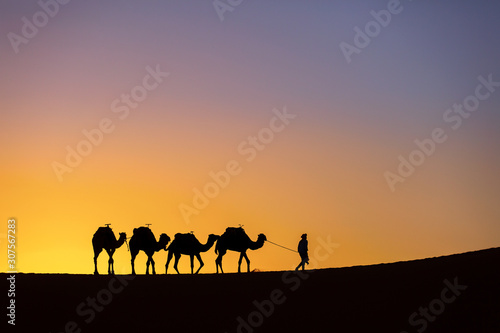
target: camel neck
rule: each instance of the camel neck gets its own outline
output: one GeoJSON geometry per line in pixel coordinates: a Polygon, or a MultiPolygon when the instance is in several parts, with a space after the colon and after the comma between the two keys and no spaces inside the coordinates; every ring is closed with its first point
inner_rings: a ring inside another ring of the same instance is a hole
{"type": "Polygon", "coordinates": [[[206,252],[212,247],[215,242],[215,240],[211,240],[210,237],[205,244],[201,244],[200,251],[201,252],[206,252]]]}
{"type": "Polygon", "coordinates": [[[264,243],[264,241],[260,239],[258,239],[258,240],[254,242],[252,241],[250,244],[249,249],[254,250],[258,249],[262,247],[264,243]]]}

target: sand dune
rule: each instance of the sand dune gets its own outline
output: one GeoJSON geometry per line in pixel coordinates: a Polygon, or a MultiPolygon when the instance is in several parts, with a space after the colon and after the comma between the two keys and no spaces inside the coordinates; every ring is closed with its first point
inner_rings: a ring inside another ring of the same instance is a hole
{"type": "MultiPolygon", "coordinates": [[[[484,250],[449,256],[397,263],[341,268],[324,269],[297,274],[293,272],[265,272],[242,274],[163,275],[151,276],[116,276],[21,274],[16,275],[16,332],[206,332],[397,332],[500,332],[500,248],[484,250]]],[[[2,281],[6,281],[7,274],[2,274],[2,281]]]]}

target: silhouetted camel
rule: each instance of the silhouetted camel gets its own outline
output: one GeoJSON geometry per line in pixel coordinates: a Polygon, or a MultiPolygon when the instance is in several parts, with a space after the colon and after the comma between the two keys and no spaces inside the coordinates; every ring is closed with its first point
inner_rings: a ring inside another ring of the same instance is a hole
{"type": "Polygon", "coordinates": [[[240,252],[240,257],[238,263],[238,271],[240,274],[240,268],[243,257],[246,259],[248,272],[250,272],[250,261],[246,254],[247,249],[254,250],[261,248],[267,239],[264,234],[259,234],[257,241],[253,242],[246,234],[242,227],[234,228],[228,227],[225,232],[218,240],[215,249],[215,253],[219,255],[216,260],[216,268],[218,274],[219,266],[223,274],[222,263],[222,258],[228,250],[240,252]]]}
{"type": "Polygon", "coordinates": [[[134,264],[135,259],[140,250],[144,251],[148,258],[146,265],[146,275],[150,274],[149,273],[149,268],[150,262],[152,267],[152,274],[156,274],[155,269],[155,263],[152,257],[153,257],[154,253],[159,251],[163,249],[166,250],[167,245],[170,241],[170,237],[165,234],[161,234],[158,243],[152,231],[147,227],[134,228],[133,235],[130,240],[131,263],[132,267],[132,274],[136,275],[134,264]]]}
{"type": "Polygon", "coordinates": [[[112,257],[116,249],[123,245],[126,240],[126,233],[119,233],[119,239],[117,240],[111,228],[107,224],[106,227],[99,227],[97,231],[93,234],[92,242],[94,253],[94,259],[95,269],[94,274],[99,275],[97,267],[97,259],[99,255],[103,249],[107,252],[109,257],[108,264],[108,274],[114,274],[114,261],[112,257]]]}
{"type": "Polygon", "coordinates": [[[182,254],[188,255],[190,256],[191,270],[191,274],[193,274],[194,262],[194,255],[199,260],[200,266],[195,274],[197,274],[204,265],[200,255],[201,252],[205,252],[209,250],[213,245],[221,236],[210,234],[206,243],[207,244],[201,244],[194,235],[190,233],[186,234],[177,233],[174,238],[174,239],[168,248],[168,256],[165,268],[167,273],[169,264],[173,256],[175,257],[174,269],[180,274],[177,268],[179,260],[182,254]]]}

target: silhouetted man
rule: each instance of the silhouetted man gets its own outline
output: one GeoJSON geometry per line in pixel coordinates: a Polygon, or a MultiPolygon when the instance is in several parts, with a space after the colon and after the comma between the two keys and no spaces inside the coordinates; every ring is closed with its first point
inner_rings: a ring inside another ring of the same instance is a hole
{"type": "Polygon", "coordinates": [[[296,272],[301,266],[303,271],[305,268],[305,264],[309,264],[308,251],[308,247],[307,234],[304,234],[300,237],[302,238],[299,242],[298,247],[298,251],[301,258],[301,260],[300,264],[295,268],[296,272]]]}

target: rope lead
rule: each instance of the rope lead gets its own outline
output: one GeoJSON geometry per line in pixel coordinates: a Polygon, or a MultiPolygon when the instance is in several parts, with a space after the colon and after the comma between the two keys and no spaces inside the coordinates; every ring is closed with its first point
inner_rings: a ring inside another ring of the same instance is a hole
{"type": "Polygon", "coordinates": [[[288,250],[293,252],[297,253],[299,252],[292,249],[286,247],[275,243],[268,240],[266,241],[268,242],[275,245],[288,250]]]}

